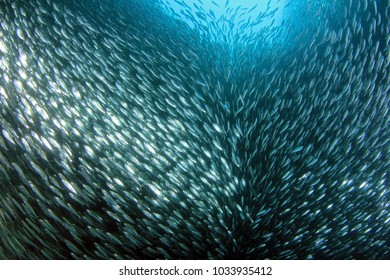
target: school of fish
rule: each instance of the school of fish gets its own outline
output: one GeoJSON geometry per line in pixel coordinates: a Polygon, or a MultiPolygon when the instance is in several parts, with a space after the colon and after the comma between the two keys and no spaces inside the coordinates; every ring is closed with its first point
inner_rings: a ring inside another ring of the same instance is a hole
{"type": "Polygon", "coordinates": [[[167,1],[29,0],[0,0],[0,259],[390,259],[390,108],[389,2],[378,0],[285,1],[288,15],[280,25],[269,24],[255,31],[257,25],[273,16],[272,0],[268,0],[267,9],[255,18],[242,20],[232,28],[233,21],[256,9],[229,8],[229,1],[211,1],[214,6],[226,6],[226,14],[220,18],[203,8],[205,0],[199,0],[192,6],[181,0],[174,0],[182,6],[182,16],[194,23],[191,28],[170,10],[167,1]]]}

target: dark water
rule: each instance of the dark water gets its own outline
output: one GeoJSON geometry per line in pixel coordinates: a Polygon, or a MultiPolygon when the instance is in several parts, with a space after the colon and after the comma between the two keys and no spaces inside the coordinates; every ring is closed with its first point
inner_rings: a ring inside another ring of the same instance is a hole
{"type": "Polygon", "coordinates": [[[157,1],[2,1],[0,19],[0,207],[0,259],[250,259],[386,259],[390,258],[389,169],[390,132],[389,127],[389,4],[384,1],[286,1],[285,16],[281,24],[259,27],[256,23],[272,17],[272,7],[256,19],[232,22],[248,11],[227,8],[226,18],[212,20],[212,13],[197,3],[198,8],[182,3],[184,18],[172,15],[157,1]]]}

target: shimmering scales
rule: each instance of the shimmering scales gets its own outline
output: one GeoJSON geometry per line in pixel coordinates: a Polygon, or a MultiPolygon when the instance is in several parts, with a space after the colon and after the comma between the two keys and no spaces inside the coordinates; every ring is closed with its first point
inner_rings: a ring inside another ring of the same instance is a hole
{"type": "Polygon", "coordinates": [[[211,1],[212,8],[225,9],[222,16],[203,6],[203,1],[174,1],[182,9],[180,14],[173,15],[168,1],[151,1],[0,0],[0,258],[53,259],[139,258],[182,259],[190,258],[313,259],[390,258],[390,202],[389,179],[390,125],[389,100],[390,84],[388,36],[389,1],[288,1],[270,0],[261,12],[253,16],[260,6],[232,8],[231,1],[211,1]],[[283,19],[272,20],[279,13],[274,4],[284,2],[283,19]]]}

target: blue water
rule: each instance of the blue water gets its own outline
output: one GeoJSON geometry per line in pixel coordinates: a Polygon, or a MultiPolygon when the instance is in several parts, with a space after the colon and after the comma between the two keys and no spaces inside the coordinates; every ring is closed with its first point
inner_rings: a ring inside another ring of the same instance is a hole
{"type": "MultiPolygon", "coordinates": [[[[243,39],[256,37],[260,33],[264,32],[271,28],[283,28],[283,22],[287,20],[290,14],[287,0],[252,1],[250,0],[192,0],[188,1],[178,0],[160,0],[159,2],[163,11],[174,18],[182,21],[191,28],[197,30],[205,36],[211,41],[225,41],[232,45],[236,44],[243,39]]],[[[274,36],[267,36],[269,42],[274,36]]]]}
{"type": "Polygon", "coordinates": [[[262,27],[273,25],[276,26],[281,25],[282,21],[285,17],[285,10],[286,0],[263,1],[243,0],[207,0],[203,1],[195,0],[186,1],[174,0],[161,0],[163,6],[167,13],[175,16],[187,23],[190,27],[195,28],[196,24],[193,19],[203,24],[215,21],[217,27],[223,29],[226,22],[229,28],[228,31],[233,30],[237,31],[243,28],[242,32],[248,32],[249,28],[256,32],[262,27]],[[264,13],[269,13],[270,15],[259,22],[251,28],[247,25],[243,27],[245,23],[255,23],[259,16],[264,13]],[[186,16],[186,14],[192,16],[193,18],[186,16]],[[203,10],[204,14],[198,12],[203,10]],[[203,15],[206,20],[206,23],[203,19],[203,15]]]}

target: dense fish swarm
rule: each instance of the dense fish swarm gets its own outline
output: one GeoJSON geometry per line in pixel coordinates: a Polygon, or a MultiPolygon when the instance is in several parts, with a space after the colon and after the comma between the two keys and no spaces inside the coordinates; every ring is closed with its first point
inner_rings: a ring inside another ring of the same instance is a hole
{"type": "Polygon", "coordinates": [[[193,21],[194,29],[174,16],[168,16],[157,1],[0,0],[0,259],[119,259],[123,258],[200,259],[242,258],[251,259],[345,259],[358,258],[381,259],[390,258],[390,198],[389,1],[378,1],[287,1],[289,15],[280,26],[268,25],[255,30],[255,25],[273,16],[272,4],[254,20],[242,21],[233,30],[230,19],[250,11],[229,8],[224,19],[213,20],[213,13],[202,10],[201,1],[191,7],[178,0],[185,16],[193,21]]]}

